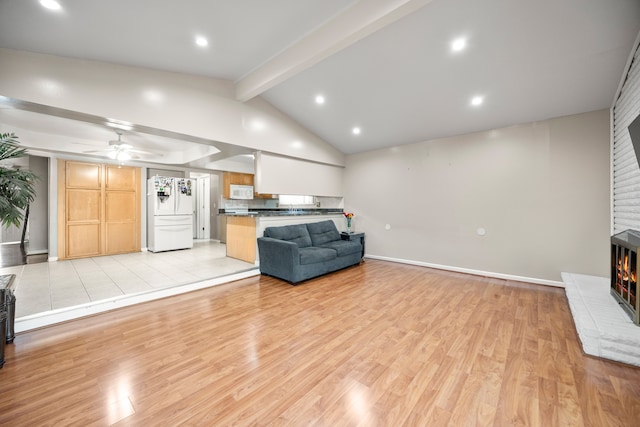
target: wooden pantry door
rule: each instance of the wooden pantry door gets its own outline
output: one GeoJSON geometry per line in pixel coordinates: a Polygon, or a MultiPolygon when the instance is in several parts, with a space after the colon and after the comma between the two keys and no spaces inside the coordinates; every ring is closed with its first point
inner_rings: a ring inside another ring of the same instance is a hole
{"type": "Polygon", "coordinates": [[[93,163],[60,160],[58,165],[59,233],[59,255],[61,259],[87,257],[140,251],[140,168],[93,163]]]}
{"type": "Polygon", "coordinates": [[[112,254],[136,252],[140,251],[140,204],[140,169],[138,168],[110,165],[104,165],[105,181],[105,214],[104,218],[105,248],[105,254],[112,254]]]}

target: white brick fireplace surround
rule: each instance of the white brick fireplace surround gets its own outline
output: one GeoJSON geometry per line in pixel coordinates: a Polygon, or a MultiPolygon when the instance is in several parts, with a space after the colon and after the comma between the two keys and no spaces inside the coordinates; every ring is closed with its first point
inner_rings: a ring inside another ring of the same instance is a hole
{"type": "Polygon", "coordinates": [[[619,304],[610,294],[610,282],[609,278],[591,276],[568,273],[562,273],[566,294],[580,340],[585,353],[591,355],[638,366],[640,366],[640,326],[635,325],[619,304]]]}

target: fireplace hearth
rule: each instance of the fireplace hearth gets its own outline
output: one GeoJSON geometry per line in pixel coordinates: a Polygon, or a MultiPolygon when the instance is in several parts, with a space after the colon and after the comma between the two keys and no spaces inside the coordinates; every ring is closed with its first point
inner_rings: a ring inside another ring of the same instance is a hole
{"type": "Polygon", "coordinates": [[[638,253],[640,249],[640,232],[633,230],[627,230],[611,237],[611,286],[610,293],[614,297],[636,325],[640,325],[640,316],[639,301],[637,297],[637,274],[639,270],[638,260],[639,262],[638,253]]]}

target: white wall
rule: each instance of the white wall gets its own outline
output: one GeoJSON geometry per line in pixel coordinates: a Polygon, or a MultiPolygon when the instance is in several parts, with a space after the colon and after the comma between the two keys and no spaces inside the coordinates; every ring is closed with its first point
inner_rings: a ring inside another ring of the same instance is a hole
{"type": "Polygon", "coordinates": [[[258,152],[255,159],[255,169],[254,184],[256,192],[267,194],[310,195],[320,196],[337,197],[343,196],[343,168],[336,166],[272,155],[258,152]]]}
{"type": "Polygon", "coordinates": [[[49,229],[49,217],[48,213],[49,199],[48,189],[49,177],[49,159],[44,157],[29,155],[29,169],[39,177],[35,184],[36,198],[30,206],[29,227],[29,235],[28,254],[34,254],[47,253],[49,249],[48,245],[49,229]]]}
{"type": "Polygon", "coordinates": [[[609,244],[609,111],[603,110],[544,121],[347,156],[345,173],[345,210],[355,213],[355,229],[367,232],[367,254],[372,255],[547,281],[560,281],[562,271],[603,276],[608,274],[609,244]],[[484,237],[478,234],[479,227],[486,230],[484,237]]]}
{"type": "Polygon", "coordinates": [[[0,95],[17,99],[128,122],[260,150],[331,164],[344,165],[344,155],[333,147],[305,129],[260,98],[243,103],[236,100],[233,82],[197,76],[124,66],[94,61],[80,60],[0,48],[0,95]]]}

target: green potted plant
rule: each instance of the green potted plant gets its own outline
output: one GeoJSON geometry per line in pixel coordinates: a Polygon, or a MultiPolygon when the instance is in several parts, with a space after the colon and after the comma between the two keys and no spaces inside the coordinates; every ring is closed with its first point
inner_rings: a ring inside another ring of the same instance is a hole
{"type": "Polygon", "coordinates": [[[22,157],[26,155],[26,149],[20,146],[16,135],[12,133],[2,133],[0,136],[0,223],[4,227],[8,227],[12,225],[19,227],[22,221],[24,223],[21,244],[24,247],[24,243],[29,205],[35,198],[35,191],[34,184],[37,179],[36,175],[30,171],[18,168],[4,166],[6,160],[18,158],[22,157]]]}

